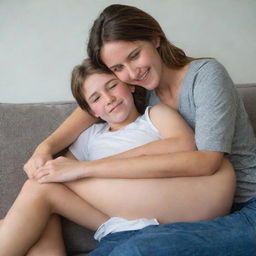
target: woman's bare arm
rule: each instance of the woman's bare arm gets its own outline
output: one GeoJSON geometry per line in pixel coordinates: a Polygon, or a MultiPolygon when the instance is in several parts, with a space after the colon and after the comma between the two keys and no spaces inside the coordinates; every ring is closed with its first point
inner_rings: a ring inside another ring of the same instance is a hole
{"type": "MultiPolygon", "coordinates": [[[[172,147],[172,153],[166,153],[164,147],[153,147],[150,144],[134,149],[138,155],[124,158],[110,158],[93,161],[77,162],[73,162],[62,157],[55,160],[51,161],[46,165],[39,169],[37,177],[41,182],[63,182],[83,178],[146,178],[182,177],[211,175],[218,169],[223,157],[223,153],[216,152],[198,151],[195,150],[193,135],[191,130],[177,112],[165,106],[161,106],[153,110],[151,118],[153,122],[156,122],[154,115],[159,123],[157,127],[162,135],[170,141],[169,151],[172,147]],[[175,152],[175,148],[180,151],[183,150],[183,152],[175,152]],[[72,174],[66,175],[72,170],[72,174]]],[[[160,140],[160,144],[163,142],[160,140]]]]}
{"type": "Polygon", "coordinates": [[[87,128],[98,120],[96,119],[78,107],[52,134],[41,143],[37,147],[31,157],[24,166],[24,169],[27,174],[29,178],[32,178],[34,174],[37,169],[45,164],[48,160],[52,159],[52,156],[65,148],[75,141],[75,140],[83,130],[87,128]]]}
{"type": "Polygon", "coordinates": [[[151,119],[153,123],[158,129],[161,135],[166,138],[165,140],[155,141],[109,158],[85,163],[85,173],[90,177],[106,177],[119,178],[151,178],[174,177],[212,175],[219,167],[223,158],[223,153],[219,152],[205,151],[197,151],[194,142],[194,136],[193,132],[177,112],[162,104],[152,108],[151,119]],[[130,158],[125,160],[124,158],[130,158]]]}

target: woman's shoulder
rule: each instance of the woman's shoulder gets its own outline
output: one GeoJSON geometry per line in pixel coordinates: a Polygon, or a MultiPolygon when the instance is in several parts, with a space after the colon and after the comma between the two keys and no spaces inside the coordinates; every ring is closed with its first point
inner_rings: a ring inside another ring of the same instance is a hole
{"type": "Polygon", "coordinates": [[[192,88],[194,88],[198,86],[204,86],[202,87],[212,86],[213,83],[216,83],[222,86],[223,81],[228,80],[232,86],[232,81],[226,69],[225,68],[218,60],[214,59],[208,59],[210,58],[206,59],[197,59],[191,62],[185,78],[184,83],[192,88]]]}
{"type": "Polygon", "coordinates": [[[215,73],[224,72],[226,73],[226,69],[225,68],[217,59],[211,58],[200,58],[202,59],[197,59],[192,61],[190,64],[190,71],[192,71],[192,73],[203,74],[208,74],[210,75],[215,73]]]}

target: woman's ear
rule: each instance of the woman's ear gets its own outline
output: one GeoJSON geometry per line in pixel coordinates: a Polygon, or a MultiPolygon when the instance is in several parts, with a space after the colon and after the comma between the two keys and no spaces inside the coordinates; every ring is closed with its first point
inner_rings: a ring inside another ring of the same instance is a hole
{"type": "Polygon", "coordinates": [[[159,36],[155,37],[154,36],[153,43],[155,47],[155,48],[159,48],[160,46],[160,44],[161,40],[159,36]]]}
{"type": "Polygon", "coordinates": [[[135,86],[133,85],[128,85],[129,88],[132,94],[133,93],[135,92],[135,86]]]}

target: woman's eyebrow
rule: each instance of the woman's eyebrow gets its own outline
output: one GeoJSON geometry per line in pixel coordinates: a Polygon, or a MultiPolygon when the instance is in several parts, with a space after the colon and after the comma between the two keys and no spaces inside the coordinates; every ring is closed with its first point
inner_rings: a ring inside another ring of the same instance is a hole
{"type": "Polygon", "coordinates": [[[139,47],[136,48],[130,52],[128,56],[127,55],[127,59],[130,59],[135,52],[139,49],[141,48],[139,47]]]}
{"type": "MultiPolygon", "coordinates": [[[[135,52],[139,49],[140,49],[140,46],[136,48],[130,52],[126,58],[126,59],[130,59],[135,52]]],[[[116,64],[108,68],[111,69],[112,69],[118,66],[119,65],[121,64],[116,64]]]]}

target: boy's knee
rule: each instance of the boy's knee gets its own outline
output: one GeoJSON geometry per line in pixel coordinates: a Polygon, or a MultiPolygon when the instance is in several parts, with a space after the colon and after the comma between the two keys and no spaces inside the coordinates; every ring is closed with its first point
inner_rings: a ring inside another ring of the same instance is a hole
{"type": "Polygon", "coordinates": [[[26,194],[27,196],[36,197],[41,197],[39,198],[45,197],[43,198],[48,197],[48,195],[52,194],[53,191],[57,189],[58,185],[59,184],[41,184],[34,180],[28,179],[24,184],[21,191],[22,194],[26,194]]]}

